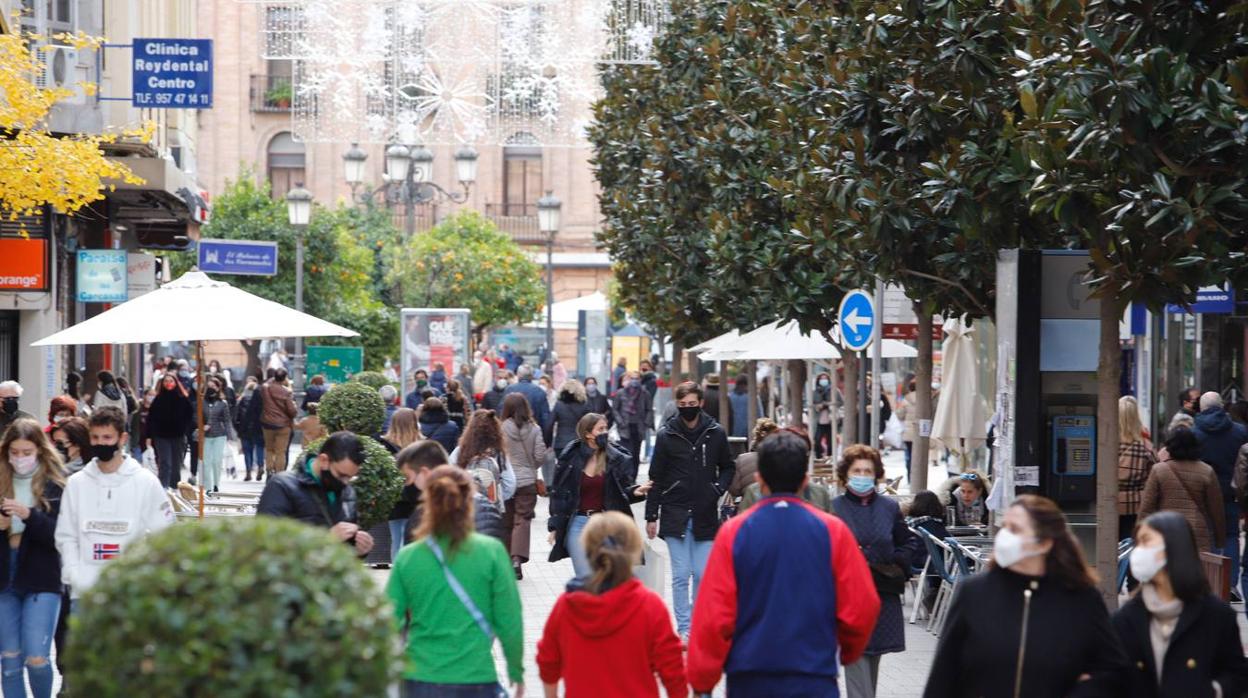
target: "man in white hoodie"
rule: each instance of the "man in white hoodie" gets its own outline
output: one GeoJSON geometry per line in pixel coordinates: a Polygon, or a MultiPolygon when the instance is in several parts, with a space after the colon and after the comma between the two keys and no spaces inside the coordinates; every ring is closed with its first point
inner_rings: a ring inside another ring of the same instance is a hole
{"type": "Polygon", "coordinates": [[[157,477],[128,455],[125,415],[114,406],[94,410],[88,422],[92,460],[79,472],[71,476],[63,494],[54,538],[62,561],[62,581],[70,587],[71,603],[77,601],[94,584],[104,565],[125,553],[132,543],[146,534],[158,531],[172,524],[175,518],[171,505],[157,477]]]}

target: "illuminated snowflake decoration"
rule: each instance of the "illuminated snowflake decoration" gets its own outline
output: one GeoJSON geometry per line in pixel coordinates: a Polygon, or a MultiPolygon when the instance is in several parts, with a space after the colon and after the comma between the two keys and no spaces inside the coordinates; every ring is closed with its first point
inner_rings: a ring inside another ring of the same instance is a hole
{"type": "Polygon", "coordinates": [[[296,137],[306,142],[407,142],[414,138],[427,145],[466,143],[481,145],[505,144],[519,133],[545,146],[583,146],[593,104],[600,94],[599,71],[603,65],[649,62],[653,42],[668,20],[667,0],[288,0],[281,2],[242,0],[261,4],[264,21],[264,56],[269,58],[295,61],[292,118],[296,137]]]}

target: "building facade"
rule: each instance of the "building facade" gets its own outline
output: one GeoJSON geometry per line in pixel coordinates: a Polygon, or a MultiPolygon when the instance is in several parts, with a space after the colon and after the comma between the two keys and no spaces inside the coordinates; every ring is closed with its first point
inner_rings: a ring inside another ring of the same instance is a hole
{"type": "MultiPolygon", "coordinates": [[[[352,143],[302,143],[294,136],[292,124],[292,79],[297,67],[292,60],[265,60],[266,13],[290,11],[288,6],[226,0],[201,0],[199,18],[206,32],[215,38],[217,66],[214,109],[201,113],[199,167],[200,178],[211,193],[221,192],[229,181],[245,174],[269,181],[274,197],[279,197],[299,182],[323,205],[352,200],[353,191],[346,181],[343,156],[352,143]]],[[[479,146],[478,174],[466,202],[416,205],[410,222],[401,203],[393,202],[396,226],[417,235],[460,208],[480,211],[531,252],[536,262],[546,264],[546,240],[538,228],[536,201],[549,190],[562,200],[561,228],[553,245],[553,291],[556,302],[605,290],[610,271],[607,256],[595,247],[594,236],[600,222],[596,184],[587,147],[541,147],[520,130],[502,146],[479,146]]],[[[453,146],[431,146],[434,156],[432,181],[457,192],[453,146]]],[[[374,189],[384,182],[384,145],[360,145],[367,155],[364,183],[355,194],[374,189]]],[[[575,357],[577,337],[575,330],[558,330],[555,346],[564,357],[575,357]]],[[[385,197],[380,194],[374,200],[381,204],[385,197]]]]}
{"type": "Polygon", "coordinates": [[[134,37],[189,38],[197,36],[196,0],[164,0],[158,4],[136,0],[8,0],[0,4],[5,16],[4,31],[35,34],[45,69],[33,78],[41,85],[72,90],[72,95],[58,102],[49,113],[49,130],[59,134],[92,134],[153,124],[152,136],[148,140],[125,139],[102,146],[106,156],[122,160],[144,183],[113,182],[100,199],[71,216],[50,210],[15,221],[0,221],[0,244],[31,266],[24,287],[0,286],[0,380],[16,379],[26,388],[20,404],[28,411],[43,415],[51,398],[64,392],[66,375],[72,371],[84,376],[83,393],[93,393],[95,372],[106,367],[141,384],[145,368],[139,349],[118,346],[30,347],[32,342],[104,311],[109,304],[78,301],[78,252],[96,250],[126,251],[127,267],[115,271],[132,283],[154,272],[158,251],[189,247],[208,211],[195,175],[198,120],[195,110],[140,109],[130,106],[131,48],[134,37]],[[98,49],[81,49],[57,44],[56,34],[65,32],[108,38],[109,43],[98,49]],[[98,86],[93,94],[81,86],[82,82],[98,86]],[[15,21],[7,11],[19,12],[15,21]]]}

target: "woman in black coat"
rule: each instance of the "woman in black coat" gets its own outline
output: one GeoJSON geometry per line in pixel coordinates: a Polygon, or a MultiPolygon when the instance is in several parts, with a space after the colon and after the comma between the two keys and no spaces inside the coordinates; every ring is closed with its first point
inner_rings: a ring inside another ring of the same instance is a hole
{"type": "Polygon", "coordinates": [[[1096,585],[1063,514],[1051,500],[1035,495],[1022,495],[1008,509],[993,546],[994,559],[987,572],[963,581],[954,597],[923,694],[924,698],[991,697],[1043,698],[1117,695],[1118,679],[1127,662],[1096,585]]]}
{"type": "Polygon", "coordinates": [[[652,483],[635,485],[637,471],[633,468],[631,454],[607,442],[607,420],[602,414],[590,413],[582,417],[577,427],[578,440],[568,444],[559,456],[550,493],[551,500],[548,528],[553,536],[550,563],[571,556],[576,577],[584,580],[590,572],[589,562],[580,543],[580,532],[593,514],[603,511],[618,511],[632,516],[631,503],[643,501],[652,483]]]}
{"type": "Polygon", "coordinates": [[[548,429],[547,442],[551,444],[557,453],[561,453],[566,446],[577,439],[577,425],[582,417],[591,411],[587,401],[586,390],[580,382],[574,379],[569,379],[561,387],[548,429]]]}
{"type": "Polygon", "coordinates": [[[607,395],[600,391],[598,384],[597,379],[591,376],[586,378],[584,382],[584,386],[586,393],[586,404],[589,412],[600,414],[605,416],[607,420],[608,429],[615,425],[615,421],[607,395]]]}
{"type": "Polygon", "coordinates": [[[1122,680],[1123,694],[1136,698],[1202,698],[1215,696],[1215,684],[1220,687],[1219,696],[1240,696],[1248,686],[1248,661],[1244,656],[1235,613],[1227,603],[1211,594],[1200,561],[1193,532],[1185,518],[1177,512],[1167,511],[1152,514],[1139,525],[1135,534],[1136,547],[1130,555],[1132,574],[1141,582],[1138,593],[1113,616],[1113,626],[1124,648],[1129,662],[1122,680]]]}

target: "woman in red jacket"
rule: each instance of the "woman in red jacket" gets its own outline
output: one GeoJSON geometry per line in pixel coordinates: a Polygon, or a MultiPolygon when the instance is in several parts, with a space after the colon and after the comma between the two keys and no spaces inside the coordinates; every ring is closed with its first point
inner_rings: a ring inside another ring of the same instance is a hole
{"type": "Polygon", "coordinates": [[[632,567],[641,561],[642,539],[633,518],[611,511],[591,516],[581,537],[592,567],[592,575],[583,584],[574,579],[555,604],[538,645],[537,659],[547,698],[555,698],[559,679],[564,681],[567,698],[582,696],[634,698],[659,696],[656,670],[669,696],[688,696],[681,644],[674,631],[669,613],[661,598],[632,577],[632,567]]]}

